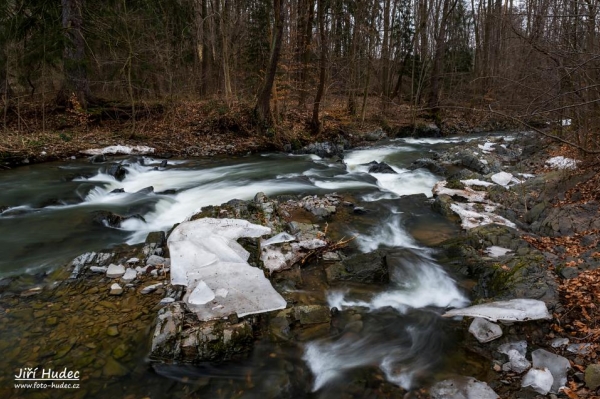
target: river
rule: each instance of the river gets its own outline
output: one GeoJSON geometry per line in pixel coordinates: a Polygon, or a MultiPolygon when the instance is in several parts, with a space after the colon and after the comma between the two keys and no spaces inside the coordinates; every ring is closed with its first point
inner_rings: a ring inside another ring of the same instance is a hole
{"type": "MultiPolygon", "coordinates": [[[[438,316],[445,307],[468,304],[466,292],[435,260],[435,253],[427,247],[457,234],[457,226],[431,211],[427,202],[413,200],[412,194],[432,195],[431,188],[442,178],[422,169],[412,171],[407,168],[415,160],[458,143],[461,139],[395,139],[368,148],[346,151],[343,162],[335,162],[312,155],[267,154],[201,159],[169,160],[166,166],[152,157],[117,157],[128,172],[121,182],[106,173],[109,164],[92,164],[83,159],[26,166],[0,173],[0,252],[0,278],[26,274],[45,275],[82,253],[99,250],[124,243],[142,243],[149,232],[167,230],[204,206],[221,204],[232,199],[251,199],[258,191],[270,195],[288,194],[300,196],[335,192],[351,199],[367,210],[365,214],[334,226],[337,236],[358,235],[352,245],[357,252],[370,252],[380,248],[395,249],[397,258],[387,286],[367,289],[350,285],[323,288],[319,294],[330,306],[342,311],[360,309],[362,328],[356,331],[306,340],[295,345],[276,344],[264,337],[258,340],[251,356],[242,362],[193,366],[162,365],[155,368],[148,367],[143,350],[132,360],[140,371],[116,379],[95,375],[95,388],[84,392],[86,397],[217,397],[393,397],[395,385],[410,390],[429,385],[437,374],[456,370],[465,364],[464,355],[455,343],[457,337],[450,323],[438,316]],[[108,227],[96,216],[102,210],[129,217],[119,228],[108,227]],[[397,174],[369,173],[365,164],[372,161],[386,162],[397,174]],[[382,379],[392,388],[380,388],[382,379]]],[[[26,327],[17,323],[0,331],[12,337],[26,327]]],[[[52,397],[39,392],[33,392],[32,397],[52,397]]],[[[24,394],[8,390],[17,398],[24,394]]],[[[1,382],[5,384],[11,379],[4,376],[1,382]]],[[[9,367],[18,367],[14,359],[9,367]]]]}

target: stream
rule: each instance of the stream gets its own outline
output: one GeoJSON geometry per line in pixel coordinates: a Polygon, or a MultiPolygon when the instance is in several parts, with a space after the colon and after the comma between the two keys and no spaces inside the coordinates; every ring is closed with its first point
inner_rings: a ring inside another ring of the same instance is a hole
{"type": "MultiPolygon", "coordinates": [[[[270,196],[284,194],[299,196],[336,193],[350,199],[368,212],[331,224],[334,237],[358,235],[351,244],[355,252],[367,253],[382,248],[394,249],[389,285],[371,288],[347,284],[331,287],[316,284],[316,297],[342,312],[349,310],[360,314],[360,328],[333,335],[309,337],[294,345],[271,342],[266,336],[258,340],[252,353],[246,360],[221,364],[149,366],[146,359],[148,342],[142,343],[130,361],[135,371],[116,380],[98,374],[89,376],[88,388],[73,397],[217,397],[221,398],[310,397],[394,397],[394,386],[410,390],[429,385],[440,374],[458,372],[464,367],[479,370],[478,360],[469,360],[455,342],[459,337],[449,321],[438,316],[444,309],[469,304],[465,291],[435,260],[435,254],[429,247],[457,234],[458,227],[432,211],[427,203],[414,200],[413,194],[432,195],[431,190],[440,177],[422,169],[411,171],[407,167],[415,160],[460,142],[452,139],[399,139],[383,142],[369,148],[347,151],[341,163],[311,155],[267,154],[203,159],[171,160],[163,167],[160,160],[147,156],[111,158],[106,164],[92,164],[85,159],[25,166],[0,173],[0,252],[0,279],[27,274],[43,276],[80,254],[126,243],[131,245],[143,242],[149,232],[166,231],[204,206],[221,204],[233,199],[252,199],[258,191],[270,196]],[[129,217],[117,228],[108,226],[97,217],[98,212],[110,212],[129,217]],[[121,182],[106,172],[114,160],[121,161],[128,172],[121,182]],[[386,162],[397,174],[368,173],[370,161],[386,162]]],[[[0,341],[7,341],[27,329],[27,324],[16,322],[0,330],[0,341]]],[[[5,374],[0,382],[5,385],[10,382],[12,369],[19,367],[19,355],[2,364],[5,374]]],[[[0,391],[3,397],[22,397],[23,393],[15,390],[0,391]]],[[[52,392],[31,391],[33,397],[55,397],[52,392]]],[[[305,272],[307,281],[316,272],[309,267],[305,272]]],[[[14,348],[0,345],[0,356],[14,348]]],[[[149,340],[152,329],[148,325],[145,341],[149,340]]]]}

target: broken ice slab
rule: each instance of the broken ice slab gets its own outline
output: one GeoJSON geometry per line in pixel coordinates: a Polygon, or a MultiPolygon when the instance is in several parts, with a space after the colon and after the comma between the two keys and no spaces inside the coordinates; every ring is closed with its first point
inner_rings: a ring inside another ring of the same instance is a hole
{"type": "Polygon", "coordinates": [[[525,356],[527,351],[527,341],[523,340],[521,341],[511,342],[503,344],[498,347],[498,352],[508,355],[510,350],[514,350],[518,351],[521,355],[525,356]]]}
{"type": "Polygon", "coordinates": [[[511,173],[503,172],[498,172],[490,177],[493,182],[497,184],[502,186],[506,186],[512,181],[514,177],[511,173]]]}
{"type": "Polygon", "coordinates": [[[522,387],[531,387],[534,391],[543,395],[547,395],[549,393],[554,382],[554,379],[550,371],[546,368],[540,369],[536,369],[534,368],[529,370],[522,380],[522,387]]]}
{"type": "Polygon", "coordinates": [[[483,399],[499,399],[499,396],[484,382],[479,381],[472,377],[458,377],[446,380],[436,383],[430,390],[430,394],[433,399],[468,399],[472,398],[483,399]]]}
{"type": "Polygon", "coordinates": [[[175,228],[169,237],[168,244],[171,257],[171,283],[187,286],[187,292],[183,299],[202,321],[226,317],[234,313],[241,317],[246,315],[266,312],[285,308],[287,304],[285,300],[273,287],[261,269],[251,266],[246,262],[250,254],[235,240],[242,237],[258,237],[271,232],[270,228],[253,224],[245,220],[205,218],[182,223],[175,228]]]}
{"type": "Polygon", "coordinates": [[[522,373],[531,367],[531,363],[525,358],[525,356],[518,351],[514,349],[510,349],[508,352],[509,362],[505,363],[502,367],[504,371],[513,371],[517,373],[522,373]]]}
{"type": "Polygon", "coordinates": [[[593,350],[594,349],[592,344],[588,343],[575,343],[567,346],[567,351],[573,353],[581,355],[586,355],[590,354],[593,350]]]}
{"type": "Polygon", "coordinates": [[[468,331],[475,336],[475,337],[480,343],[484,343],[489,342],[502,336],[502,329],[496,324],[490,322],[482,318],[476,317],[471,324],[468,331]]]}
{"type": "Polygon", "coordinates": [[[554,354],[543,349],[539,349],[531,353],[533,365],[536,368],[547,368],[551,373],[554,381],[551,388],[551,392],[558,393],[559,389],[567,384],[567,372],[570,368],[570,364],[568,360],[561,356],[554,354]]]}
{"type": "Polygon", "coordinates": [[[288,242],[297,240],[296,239],[296,237],[288,233],[284,232],[282,232],[266,240],[261,240],[261,246],[264,247],[271,245],[273,245],[288,242]]]}
{"type": "Polygon", "coordinates": [[[523,321],[543,319],[550,319],[551,316],[544,302],[532,299],[514,299],[507,301],[500,301],[477,305],[459,309],[453,309],[445,313],[444,317],[464,316],[473,317],[480,317],[494,322],[499,320],[506,321],[523,321]]]}

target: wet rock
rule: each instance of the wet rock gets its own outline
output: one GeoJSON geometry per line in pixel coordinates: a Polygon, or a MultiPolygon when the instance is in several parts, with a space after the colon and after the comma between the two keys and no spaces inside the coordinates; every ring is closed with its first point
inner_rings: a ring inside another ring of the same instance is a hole
{"type": "Polygon", "coordinates": [[[111,285],[109,294],[112,295],[120,295],[123,293],[123,289],[119,284],[115,283],[111,285]]]}
{"type": "Polygon", "coordinates": [[[447,175],[447,169],[440,165],[440,162],[429,158],[422,158],[412,162],[412,163],[408,168],[409,170],[424,169],[428,170],[433,173],[439,175],[447,175]]]}
{"type": "Polygon", "coordinates": [[[491,173],[489,167],[484,163],[475,155],[469,151],[462,151],[457,154],[456,160],[458,164],[478,173],[485,174],[491,173]]]}
{"type": "Polygon", "coordinates": [[[326,274],[329,282],[344,281],[350,281],[364,283],[385,283],[389,282],[389,274],[386,262],[385,253],[381,251],[375,251],[367,254],[358,254],[345,259],[341,263],[336,263],[326,268],[326,274]]]}
{"type": "Polygon", "coordinates": [[[301,325],[305,325],[325,323],[329,323],[331,319],[330,315],[330,311],[329,307],[325,306],[317,305],[304,305],[302,306],[296,306],[294,309],[294,314],[295,318],[301,325]]]}
{"type": "Polygon", "coordinates": [[[543,395],[547,395],[550,391],[554,383],[554,379],[551,372],[547,368],[537,369],[534,368],[529,370],[522,380],[522,387],[531,387],[534,391],[543,395]]]}
{"type": "Polygon", "coordinates": [[[90,271],[94,273],[106,273],[108,268],[105,266],[90,266],[90,271]]]}
{"type": "Polygon", "coordinates": [[[155,284],[151,285],[150,285],[143,288],[140,292],[142,294],[148,294],[152,293],[162,286],[164,284],[160,283],[155,284]]]}
{"type": "Polygon", "coordinates": [[[121,278],[122,280],[126,282],[130,282],[137,278],[137,273],[134,269],[130,268],[127,268],[124,274],[121,278]]]}
{"type": "Polygon", "coordinates": [[[92,262],[96,256],[96,252],[90,252],[78,256],[71,262],[72,272],[70,278],[72,279],[76,279],[82,271],[84,266],[92,262]]]}
{"type": "Polygon", "coordinates": [[[91,157],[90,158],[90,163],[96,164],[99,163],[103,163],[107,160],[105,155],[103,154],[98,154],[91,157]]]}
{"type": "Polygon", "coordinates": [[[168,166],[168,162],[165,158],[164,160],[162,160],[160,164],[160,168],[166,168],[168,166]]]}
{"type": "Polygon", "coordinates": [[[600,385],[600,364],[592,364],[587,366],[584,377],[587,387],[592,390],[596,390],[600,385]]]}
{"type": "Polygon", "coordinates": [[[499,325],[490,322],[482,318],[476,317],[471,324],[468,331],[475,336],[475,337],[479,342],[484,343],[489,342],[502,336],[502,330],[499,325]]]}
{"type": "Polygon", "coordinates": [[[445,380],[437,383],[430,388],[430,394],[433,399],[499,399],[499,396],[484,382],[479,381],[471,377],[457,377],[457,378],[445,380]]]}
{"type": "Polygon", "coordinates": [[[454,212],[451,208],[451,206],[454,202],[451,196],[446,194],[437,195],[434,201],[431,206],[432,210],[446,217],[457,220],[460,220],[458,216],[454,212]]]}
{"type": "Polygon", "coordinates": [[[369,173],[396,174],[397,172],[392,169],[389,165],[383,162],[379,163],[379,162],[374,161],[368,164],[370,166],[368,171],[369,173]]]}
{"type": "Polygon", "coordinates": [[[149,187],[144,188],[136,192],[136,194],[149,194],[154,192],[154,188],[153,186],[149,186],[149,187]]]}
{"type": "Polygon", "coordinates": [[[386,133],[381,129],[378,129],[372,132],[369,132],[364,135],[364,139],[367,141],[378,141],[387,137],[386,133]]]}
{"type": "Polygon", "coordinates": [[[125,267],[122,265],[110,264],[107,269],[106,274],[107,277],[112,278],[118,278],[124,275],[125,273],[125,267]]]}
{"type": "Polygon", "coordinates": [[[550,390],[554,393],[558,393],[561,387],[565,386],[567,379],[567,371],[571,368],[569,361],[565,358],[542,349],[538,349],[531,354],[534,367],[540,369],[547,368],[553,376],[553,383],[550,390]]]}
{"type": "Polygon", "coordinates": [[[104,365],[102,370],[102,374],[107,377],[115,377],[127,375],[130,371],[128,369],[116,360],[111,357],[108,357],[104,365]]]}
{"type": "Polygon", "coordinates": [[[302,154],[313,154],[318,156],[322,158],[327,158],[336,157],[343,158],[344,146],[340,144],[336,144],[328,142],[319,142],[315,143],[311,143],[295,153],[302,154]]]}
{"type": "Polygon", "coordinates": [[[107,328],[106,333],[109,336],[114,337],[119,335],[119,331],[117,326],[116,325],[112,325],[107,328]]]}
{"type": "Polygon", "coordinates": [[[173,302],[160,310],[152,344],[151,360],[159,360],[178,361],[191,363],[203,361],[228,360],[233,356],[248,351],[252,346],[253,340],[252,325],[246,320],[237,323],[233,323],[227,320],[214,320],[200,323],[192,315],[186,316],[183,306],[180,302],[173,302]]]}
{"type": "Polygon", "coordinates": [[[115,177],[116,180],[121,181],[126,177],[127,171],[121,164],[114,164],[109,167],[107,171],[107,174],[111,176],[115,177]]]}

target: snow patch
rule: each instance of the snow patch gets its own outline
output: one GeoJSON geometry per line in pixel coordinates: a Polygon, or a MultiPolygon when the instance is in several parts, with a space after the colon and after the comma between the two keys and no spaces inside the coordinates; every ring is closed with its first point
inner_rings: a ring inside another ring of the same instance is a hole
{"type": "Polygon", "coordinates": [[[579,161],[574,159],[568,158],[561,156],[556,156],[545,161],[547,166],[552,168],[559,169],[575,169],[579,161]]]}
{"type": "Polygon", "coordinates": [[[509,249],[497,246],[489,246],[491,247],[486,248],[485,253],[491,257],[496,258],[504,256],[508,253],[513,251],[509,249]]]}
{"type": "Polygon", "coordinates": [[[128,155],[135,154],[142,155],[154,153],[155,149],[151,147],[145,146],[130,146],[116,145],[114,146],[110,146],[100,149],[90,149],[81,151],[81,153],[88,155],[111,154],[119,154],[128,155]]]}
{"type": "Polygon", "coordinates": [[[464,198],[472,202],[481,202],[485,200],[487,193],[485,192],[476,191],[468,187],[464,189],[451,189],[446,187],[447,181],[438,181],[434,186],[432,190],[434,195],[438,195],[445,194],[451,196],[459,196],[464,198]]]}
{"type": "Polygon", "coordinates": [[[495,184],[493,183],[477,179],[468,179],[466,180],[460,180],[460,182],[467,186],[474,186],[472,185],[479,186],[483,186],[485,187],[492,186],[495,184]]]}
{"type": "Polygon", "coordinates": [[[461,226],[467,230],[480,226],[494,223],[507,226],[512,228],[516,228],[515,224],[507,219],[493,213],[492,213],[497,207],[493,205],[485,205],[482,210],[476,210],[474,204],[470,203],[453,203],[450,207],[461,219],[461,226]]]}

